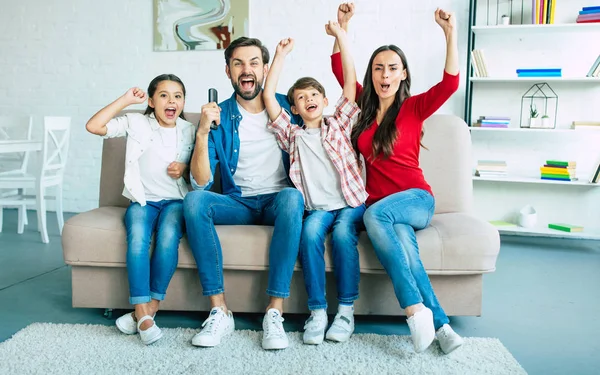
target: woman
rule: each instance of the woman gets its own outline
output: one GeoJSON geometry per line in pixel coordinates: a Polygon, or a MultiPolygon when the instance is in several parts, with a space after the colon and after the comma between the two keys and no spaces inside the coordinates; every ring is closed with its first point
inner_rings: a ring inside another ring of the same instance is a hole
{"type": "MultiPolygon", "coordinates": [[[[435,210],[435,202],[431,188],[425,180],[419,164],[420,143],[422,136],[423,121],[439,109],[458,88],[459,76],[456,22],[453,14],[436,8],[435,19],[444,32],[447,48],[443,80],[423,94],[410,96],[411,78],[405,55],[398,47],[391,45],[379,47],[371,56],[362,87],[357,85],[361,113],[352,133],[352,142],[356,151],[364,157],[366,170],[367,209],[364,215],[364,224],[379,260],[390,277],[399,303],[406,313],[412,339],[416,352],[421,352],[428,348],[436,336],[443,351],[448,354],[463,344],[463,340],[449,326],[449,320],[439,303],[421,261],[415,232],[428,226],[435,210]]],[[[345,30],[354,12],[354,4],[341,4],[338,10],[338,21],[345,30]]],[[[343,75],[337,45],[333,45],[332,68],[338,80],[343,84],[343,75]]]]}

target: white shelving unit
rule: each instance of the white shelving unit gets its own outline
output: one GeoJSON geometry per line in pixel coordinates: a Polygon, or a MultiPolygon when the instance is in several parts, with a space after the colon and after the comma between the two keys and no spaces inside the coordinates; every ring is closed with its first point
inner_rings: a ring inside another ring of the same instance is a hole
{"type": "MultiPolygon", "coordinates": [[[[499,232],[505,235],[600,240],[600,220],[592,220],[591,225],[586,225],[583,232],[566,232],[547,228],[547,221],[562,217],[562,213],[587,204],[586,197],[597,197],[599,184],[589,183],[589,178],[578,171],[578,181],[542,180],[539,175],[539,165],[527,164],[527,160],[548,160],[554,152],[550,145],[541,151],[545,144],[574,144],[600,136],[600,129],[571,129],[571,121],[585,119],[596,120],[577,112],[577,104],[590,98],[583,93],[597,93],[600,82],[600,77],[585,77],[581,68],[573,69],[572,65],[557,63],[553,55],[560,54],[563,49],[556,41],[560,40],[569,47],[595,45],[600,31],[600,23],[562,23],[552,24],[497,25],[487,26],[472,25],[470,29],[468,55],[468,68],[471,64],[470,50],[485,49],[490,65],[505,64],[499,69],[492,69],[490,77],[467,77],[467,90],[465,110],[465,118],[469,124],[476,152],[473,160],[506,160],[509,165],[509,175],[505,177],[472,177],[475,193],[479,193],[481,208],[480,213],[485,219],[496,220],[512,216],[525,202],[539,200],[545,192],[554,199],[569,201],[564,206],[547,204],[541,211],[547,214],[538,217],[539,228],[498,227],[499,232]],[[517,92],[526,92],[524,87],[545,82],[555,87],[562,102],[575,107],[559,107],[563,114],[556,117],[556,128],[550,129],[519,128],[522,118],[517,117],[513,103],[523,111],[521,96],[510,102],[496,93],[505,92],[512,96],[517,92]],[[563,67],[563,77],[518,77],[514,69],[521,67],[549,67],[563,67]],[[478,116],[485,115],[500,116],[505,114],[513,119],[509,128],[484,128],[471,126],[478,116]],[[523,43],[518,55],[512,52],[511,43],[523,43]],[[488,97],[483,95],[488,95],[498,101],[484,101],[488,97]],[[581,93],[578,103],[572,99],[581,93]],[[587,37],[587,44],[579,41],[587,37]],[[514,202],[503,200],[514,198],[514,202]],[[497,205],[506,205],[504,209],[497,205]]],[[[574,215],[568,217],[576,222],[580,211],[584,215],[595,212],[593,206],[586,206],[574,215]]],[[[597,148],[578,161],[590,162],[589,158],[598,159],[600,152],[597,148]]],[[[471,0],[471,12],[483,4],[485,0],[471,0]]],[[[570,56],[574,59],[579,58],[579,50],[571,48],[570,56]]],[[[472,24],[480,22],[483,18],[470,14],[472,24]]],[[[576,13],[574,6],[567,9],[569,16],[576,13]]],[[[566,20],[568,16],[561,19],[557,13],[557,19],[566,20]]],[[[588,175],[587,167],[583,172],[588,175]]]]}
{"type": "Polygon", "coordinates": [[[542,227],[526,228],[515,226],[517,227],[497,227],[500,234],[509,235],[513,235],[533,237],[547,237],[556,238],[577,239],[600,240],[600,229],[589,229],[585,228],[583,232],[568,232],[542,227]]]}
{"type": "Polygon", "coordinates": [[[564,185],[594,188],[595,187],[600,187],[600,184],[596,183],[591,183],[586,179],[582,179],[574,181],[543,180],[539,177],[513,176],[509,176],[503,177],[485,177],[473,176],[473,181],[487,181],[492,182],[515,183],[537,184],[560,185],[564,185]]]}

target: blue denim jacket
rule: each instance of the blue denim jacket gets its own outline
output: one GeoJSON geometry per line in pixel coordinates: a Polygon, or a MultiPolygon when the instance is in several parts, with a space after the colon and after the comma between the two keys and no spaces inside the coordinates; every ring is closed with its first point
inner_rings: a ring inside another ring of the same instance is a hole
{"type": "MultiPolygon", "coordinates": [[[[209,158],[211,171],[211,178],[207,184],[202,186],[197,184],[190,172],[190,178],[192,186],[194,190],[203,189],[210,189],[214,181],[213,178],[218,164],[219,167],[222,190],[222,194],[228,195],[230,194],[241,196],[241,190],[234,182],[233,176],[237,168],[239,153],[240,142],[238,130],[242,116],[238,108],[235,91],[230,98],[220,103],[221,113],[221,122],[218,128],[209,132],[208,145],[209,158]]],[[[284,110],[291,114],[290,105],[285,95],[280,94],[276,94],[276,99],[284,110]]],[[[286,173],[289,177],[289,169],[290,161],[289,154],[282,151],[283,162],[286,173]]],[[[292,123],[299,124],[299,116],[292,116],[292,123]]],[[[289,184],[292,185],[288,177],[289,184]]]]}

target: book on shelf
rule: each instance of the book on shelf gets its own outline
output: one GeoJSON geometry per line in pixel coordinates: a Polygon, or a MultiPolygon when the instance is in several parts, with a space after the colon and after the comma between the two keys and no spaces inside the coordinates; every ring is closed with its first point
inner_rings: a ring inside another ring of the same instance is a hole
{"type": "Polygon", "coordinates": [[[586,76],[587,77],[598,77],[600,74],[600,55],[598,55],[598,56],[592,65],[586,76]]]}
{"type": "Polygon", "coordinates": [[[572,128],[575,129],[596,129],[600,130],[600,121],[573,121],[572,124],[572,128]]]}
{"type": "Polygon", "coordinates": [[[489,223],[496,227],[501,228],[506,228],[517,227],[517,225],[513,223],[501,220],[493,220],[489,221],[489,223]]]}
{"type": "Polygon", "coordinates": [[[479,49],[475,49],[471,51],[471,57],[474,73],[478,77],[489,77],[488,73],[484,55],[483,50],[479,49]]]}
{"type": "Polygon", "coordinates": [[[576,161],[570,161],[552,160],[546,160],[545,165],[558,166],[571,167],[575,168],[576,166],[576,161]]]}
{"type": "Polygon", "coordinates": [[[508,128],[510,124],[510,117],[490,116],[480,116],[477,121],[473,125],[474,127],[493,128],[508,128]]]}
{"type": "Polygon", "coordinates": [[[600,7],[598,6],[593,6],[589,7],[583,7],[581,11],[579,11],[576,20],[577,23],[593,23],[600,22],[600,7]]]}
{"type": "Polygon", "coordinates": [[[592,183],[598,183],[600,180],[600,163],[598,163],[591,176],[589,182],[592,183]]]}
{"type": "Polygon", "coordinates": [[[567,232],[583,232],[584,228],[583,226],[578,225],[574,225],[563,223],[548,223],[548,228],[562,231],[567,232]]]}
{"type": "Polygon", "coordinates": [[[557,0],[532,0],[532,24],[554,24],[555,5],[557,0]]]}
{"type": "Polygon", "coordinates": [[[562,68],[520,68],[516,69],[517,77],[562,77],[562,68]]]}

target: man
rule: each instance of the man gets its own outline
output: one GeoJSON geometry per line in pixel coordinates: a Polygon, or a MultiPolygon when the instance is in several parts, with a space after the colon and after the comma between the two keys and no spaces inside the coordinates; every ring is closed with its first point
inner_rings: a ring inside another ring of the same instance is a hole
{"type": "MultiPolygon", "coordinates": [[[[267,130],[268,117],[262,97],[262,85],[268,70],[269,52],[258,39],[242,37],[232,42],[225,51],[226,73],[235,91],[231,97],[218,105],[213,102],[202,106],[200,123],[197,131],[195,148],[190,166],[194,191],[188,193],[184,201],[184,212],[189,242],[197,264],[204,295],[210,297],[211,309],[209,316],[203,324],[203,329],[191,339],[193,345],[207,347],[217,346],[223,337],[234,330],[233,314],[226,307],[223,283],[222,249],[214,225],[274,225],[274,230],[269,251],[269,279],[267,293],[271,298],[263,321],[263,336],[262,345],[264,349],[285,349],[289,344],[282,323],[283,300],[288,297],[291,279],[298,253],[304,204],[302,194],[291,186],[288,178],[289,156],[278,147],[274,134],[267,130]],[[217,164],[219,168],[223,195],[204,190],[211,187],[217,164]],[[219,126],[211,131],[210,125],[213,121],[219,126]]],[[[285,95],[278,95],[276,100],[290,113],[290,107],[285,95]]]]}

